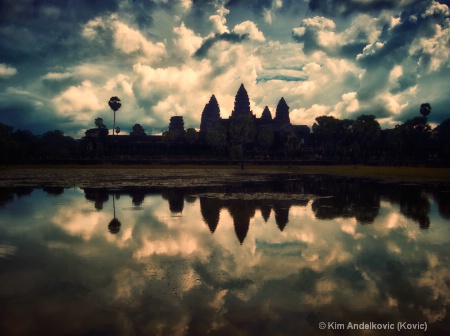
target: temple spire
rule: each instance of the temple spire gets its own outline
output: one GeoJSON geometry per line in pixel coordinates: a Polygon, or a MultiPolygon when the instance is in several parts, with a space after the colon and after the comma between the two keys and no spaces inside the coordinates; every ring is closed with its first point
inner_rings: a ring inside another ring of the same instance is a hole
{"type": "Polygon", "coordinates": [[[286,123],[290,123],[289,112],[289,107],[286,102],[284,98],[282,97],[279,102],[276,109],[276,114],[274,120],[275,122],[284,124],[286,123]]]}
{"type": "Polygon", "coordinates": [[[270,111],[267,105],[264,109],[261,116],[261,120],[268,121],[272,121],[272,116],[270,111]]]}
{"type": "Polygon", "coordinates": [[[232,117],[236,117],[242,115],[247,115],[251,116],[252,115],[252,111],[250,109],[250,103],[249,99],[248,94],[243,84],[241,84],[239,88],[235,97],[234,109],[233,109],[232,113],[232,117]]]}
{"type": "Polygon", "coordinates": [[[207,130],[213,127],[219,122],[220,118],[220,108],[217,100],[214,94],[213,94],[210,99],[208,103],[206,104],[202,113],[200,127],[200,132],[204,134],[208,131],[207,130]]]}

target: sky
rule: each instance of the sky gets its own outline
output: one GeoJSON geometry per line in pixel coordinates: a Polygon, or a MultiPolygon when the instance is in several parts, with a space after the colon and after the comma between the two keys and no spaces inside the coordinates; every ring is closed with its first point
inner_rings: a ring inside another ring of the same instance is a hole
{"type": "Polygon", "coordinates": [[[199,128],[202,110],[213,93],[218,100],[222,118],[228,118],[233,109],[234,97],[241,83],[246,87],[254,114],[259,118],[266,104],[274,117],[277,103],[283,96],[290,107],[291,123],[312,126],[318,116],[329,115],[341,119],[357,117],[362,114],[374,114],[383,128],[389,128],[419,115],[420,103],[431,103],[432,111],[428,119],[432,126],[450,117],[448,110],[450,103],[450,1],[412,0],[95,0],[2,0],[0,4],[0,122],[18,129],[27,129],[38,135],[56,128],[73,137],[82,137],[86,129],[95,127],[94,120],[100,116],[108,128],[112,129],[113,113],[107,103],[110,97],[118,95],[123,105],[116,115],[116,123],[125,135],[139,122],[149,134],[167,129],[171,115],[184,116],[185,127],[199,128]]]}

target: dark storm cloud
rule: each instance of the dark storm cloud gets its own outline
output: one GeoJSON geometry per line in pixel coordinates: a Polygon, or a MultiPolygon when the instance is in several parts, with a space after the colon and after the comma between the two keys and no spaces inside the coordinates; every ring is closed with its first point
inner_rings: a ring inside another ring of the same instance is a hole
{"type": "Polygon", "coordinates": [[[144,0],[131,0],[128,5],[125,9],[131,13],[131,17],[134,17],[135,22],[138,27],[143,30],[147,27],[151,26],[153,23],[153,18],[150,14],[157,6],[154,1],[144,0]]]}
{"type": "Polygon", "coordinates": [[[353,59],[362,52],[364,48],[369,42],[369,32],[362,27],[351,36],[342,37],[341,38],[337,32],[334,40],[334,44],[320,42],[320,34],[324,32],[333,32],[334,34],[335,26],[334,21],[324,17],[315,17],[313,18],[305,19],[299,27],[292,30],[292,39],[297,42],[303,43],[303,51],[307,56],[317,51],[324,51],[328,56],[342,58],[353,59]]]}
{"type": "Polygon", "coordinates": [[[202,44],[199,49],[195,52],[194,57],[198,59],[202,59],[202,58],[206,57],[207,54],[210,48],[216,43],[220,41],[226,41],[232,43],[239,43],[249,39],[249,34],[242,34],[242,35],[234,33],[223,33],[221,34],[217,34],[213,37],[206,39],[202,44]]]}
{"type": "Polygon", "coordinates": [[[446,68],[441,70],[438,74],[431,73],[422,75],[416,80],[416,84],[418,84],[415,100],[409,102],[407,107],[403,110],[401,114],[397,116],[395,120],[400,123],[407,119],[411,119],[415,117],[420,116],[419,111],[421,103],[429,103],[433,109],[427,119],[431,123],[439,124],[450,117],[449,110],[450,112],[450,98],[448,94],[448,86],[444,84],[450,76],[450,69],[446,68]]]}
{"type": "Polygon", "coordinates": [[[58,126],[65,121],[64,118],[56,118],[51,106],[43,97],[32,95],[25,92],[15,91],[10,90],[9,92],[0,94],[0,122],[6,124],[13,126],[16,129],[27,129],[31,130],[36,134],[42,134],[47,131],[58,128],[58,126]]]}
{"type": "Polygon", "coordinates": [[[0,10],[0,34],[2,41],[0,45],[0,53],[4,62],[16,65],[20,73],[27,73],[28,77],[32,77],[41,73],[45,73],[47,67],[57,65],[63,65],[79,57],[81,52],[87,54],[80,36],[80,26],[94,17],[119,9],[116,1],[92,1],[88,0],[72,1],[68,0],[64,1],[49,0],[43,1],[14,1],[8,0],[2,2],[2,10],[0,10]]]}
{"type": "Polygon", "coordinates": [[[58,16],[61,21],[68,22],[83,22],[88,20],[93,17],[109,11],[110,12],[118,10],[118,1],[88,0],[20,0],[3,0],[0,6],[0,19],[3,24],[20,24],[29,23],[35,20],[44,19],[58,16]]]}
{"type": "Polygon", "coordinates": [[[231,8],[238,5],[242,5],[247,7],[250,8],[257,13],[261,13],[264,9],[268,9],[272,7],[272,0],[252,0],[248,1],[244,0],[229,0],[226,4],[226,8],[231,8]]]}
{"type": "MultiPolygon", "coordinates": [[[[437,13],[423,17],[423,13],[430,7],[432,1],[416,1],[415,3],[411,3],[400,11],[400,24],[391,29],[390,23],[383,19],[379,19],[378,25],[380,25],[381,33],[378,41],[383,43],[383,47],[378,50],[377,52],[361,58],[360,63],[363,67],[378,66],[382,64],[397,64],[403,61],[408,55],[408,49],[414,39],[419,36],[426,37],[432,37],[436,32],[435,24],[444,25],[446,17],[441,13],[437,13]]],[[[369,41],[369,37],[365,31],[360,30],[354,41],[347,43],[343,42],[338,51],[334,52],[325,46],[320,45],[318,41],[318,33],[322,28],[312,25],[302,25],[306,29],[303,35],[292,34],[294,40],[298,42],[303,42],[305,46],[305,53],[311,53],[318,50],[326,51],[330,56],[348,57],[351,58],[361,53],[364,47],[368,45],[369,41]]],[[[356,11],[360,8],[379,10],[384,9],[383,5],[385,1],[373,1],[369,2],[359,3],[361,7],[356,6],[352,7],[356,11]]],[[[352,4],[354,1],[334,1],[337,3],[347,3],[352,4]]]]}
{"type": "MultiPolygon", "coordinates": [[[[1,62],[25,66],[29,65],[27,72],[34,68],[36,72],[48,66],[57,64],[61,66],[66,63],[70,64],[72,60],[77,60],[96,57],[100,55],[110,55],[111,41],[107,41],[107,35],[103,34],[102,44],[95,44],[87,45],[88,41],[81,35],[83,25],[95,18],[115,13],[125,22],[142,30],[143,35],[147,33],[145,29],[152,25],[153,21],[152,15],[153,10],[159,6],[152,0],[138,0],[120,4],[120,0],[40,0],[25,0],[19,1],[7,0],[0,3],[0,36],[2,40],[0,47],[1,62]]],[[[101,30],[100,26],[93,29],[101,30]]],[[[98,30],[99,34],[104,33],[98,30]]]]}
{"type": "MultiPolygon", "coordinates": [[[[385,29],[381,35],[377,45],[372,45],[370,50],[363,54],[358,59],[358,64],[366,70],[358,96],[359,100],[369,100],[375,97],[379,92],[387,87],[390,72],[395,65],[401,64],[411,58],[423,61],[430,57],[419,48],[414,55],[410,55],[410,47],[414,40],[420,37],[427,38],[433,37],[436,33],[436,25],[444,26],[446,18],[444,14],[435,13],[432,15],[424,15],[425,11],[429,8],[426,3],[422,2],[421,3],[410,6],[401,13],[400,19],[400,23],[391,29],[385,29]]],[[[400,89],[410,87],[415,85],[414,79],[417,78],[414,73],[424,69],[415,68],[417,69],[410,69],[411,73],[405,73],[400,80],[400,89]]],[[[423,67],[427,62],[422,62],[423,67]]]]}
{"type": "Polygon", "coordinates": [[[392,89],[391,88],[391,93],[394,94],[399,93],[405,90],[414,86],[417,82],[417,74],[415,73],[409,72],[411,73],[405,73],[399,77],[397,81],[399,86],[392,89]]]}
{"type": "Polygon", "coordinates": [[[302,34],[298,33],[298,31],[294,29],[292,33],[292,37],[296,42],[303,43],[303,51],[306,55],[310,55],[314,52],[322,49],[318,42],[318,30],[314,28],[310,28],[306,26],[306,27],[302,25],[301,29],[302,28],[304,28],[304,32],[302,34]]]}
{"type": "Polygon", "coordinates": [[[110,14],[115,13],[132,27],[143,27],[152,23],[152,9],[156,7],[155,2],[141,0],[127,3],[116,0],[112,1],[94,0],[24,0],[20,1],[6,0],[0,3],[0,63],[16,70],[15,76],[1,80],[3,88],[0,92],[2,103],[0,107],[0,115],[1,121],[16,128],[29,129],[36,133],[41,133],[49,129],[64,128],[64,132],[78,131],[86,126],[70,117],[57,115],[51,100],[71,86],[79,85],[83,81],[88,80],[93,83],[104,81],[108,74],[104,71],[100,74],[94,69],[111,69],[110,73],[111,77],[134,61],[114,46],[114,32],[110,14]],[[96,18],[102,18],[100,24],[88,26],[94,38],[83,35],[87,23],[96,18]],[[53,74],[62,76],[55,80],[48,74],[53,74]]]}
{"type": "Polygon", "coordinates": [[[258,16],[262,15],[268,10],[272,10],[274,9],[284,14],[288,14],[290,16],[302,14],[306,14],[308,10],[303,1],[293,0],[282,0],[282,6],[279,8],[276,0],[229,0],[226,4],[226,8],[232,10],[240,6],[250,9],[254,13],[258,16]]]}
{"type": "Polygon", "coordinates": [[[375,115],[378,119],[387,118],[391,116],[392,110],[391,112],[383,101],[375,101],[370,104],[370,105],[363,107],[362,107],[355,112],[349,115],[348,118],[353,119],[355,119],[360,116],[364,114],[367,115],[375,115]]]}
{"type": "MultiPolygon", "coordinates": [[[[394,9],[399,7],[402,1],[396,0],[372,0],[368,1],[348,0],[309,0],[308,4],[311,11],[315,12],[319,12],[323,14],[333,16],[348,15],[355,12],[366,12],[364,13],[373,12],[378,12],[385,9],[394,9]]],[[[417,0],[414,2],[419,2],[422,0],[417,0]]]]}

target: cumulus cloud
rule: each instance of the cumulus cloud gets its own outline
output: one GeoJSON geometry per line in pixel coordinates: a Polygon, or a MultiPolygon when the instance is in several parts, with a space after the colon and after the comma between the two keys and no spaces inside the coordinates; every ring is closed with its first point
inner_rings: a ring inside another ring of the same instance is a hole
{"type": "Polygon", "coordinates": [[[131,28],[122,22],[116,21],[114,24],[115,31],[114,32],[114,46],[119,50],[127,54],[130,54],[138,52],[142,54],[140,58],[147,60],[145,61],[151,62],[154,60],[158,60],[166,54],[165,45],[161,42],[153,43],[145,38],[142,33],[137,30],[131,28]]]}
{"type": "Polygon", "coordinates": [[[8,66],[5,64],[0,63],[0,78],[8,78],[15,75],[17,73],[17,69],[13,67],[8,66]]]}
{"type": "Polygon", "coordinates": [[[174,28],[174,33],[178,36],[175,40],[175,44],[178,48],[179,52],[185,53],[189,56],[192,56],[200,47],[203,41],[202,37],[195,34],[193,30],[186,27],[183,21],[180,26],[174,28]]]}
{"type": "Polygon", "coordinates": [[[97,44],[109,45],[111,49],[110,52],[118,51],[138,62],[145,60],[149,62],[159,61],[166,53],[165,43],[159,42],[154,43],[146,38],[140,31],[131,27],[118,19],[116,15],[111,15],[107,17],[98,17],[91,20],[83,27],[82,33],[85,38],[97,44]]]}
{"type": "Polygon", "coordinates": [[[218,9],[216,14],[210,16],[209,19],[211,22],[213,27],[213,31],[217,32],[219,34],[229,33],[229,30],[226,24],[226,16],[229,12],[229,10],[223,7],[222,7],[218,9]]]}
{"type": "Polygon", "coordinates": [[[105,105],[100,103],[91,83],[89,81],[85,81],[79,86],[73,86],[68,89],[52,100],[56,110],[64,116],[70,116],[76,120],[87,121],[92,118],[93,113],[97,113],[101,110],[105,108],[105,105]]]}
{"type": "Polygon", "coordinates": [[[184,115],[188,120],[193,111],[189,111],[189,93],[193,90],[199,90],[200,82],[202,76],[201,71],[195,71],[191,68],[178,68],[174,67],[162,68],[154,68],[139,63],[134,66],[134,71],[136,78],[133,84],[133,91],[139,105],[147,111],[149,116],[156,122],[161,125],[168,124],[168,117],[174,115],[184,115]]]}
{"type": "Polygon", "coordinates": [[[249,39],[251,39],[257,41],[264,42],[265,38],[262,32],[258,30],[258,29],[255,23],[247,20],[235,26],[233,30],[236,33],[241,35],[247,35],[249,39]]]}
{"type": "Polygon", "coordinates": [[[305,54],[311,54],[317,51],[322,51],[333,57],[344,57],[352,59],[367,47],[367,45],[376,41],[381,32],[380,24],[384,24],[383,20],[372,18],[366,15],[360,15],[352,20],[351,25],[346,29],[340,32],[336,32],[336,25],[334,21],[325,17],[317,16],[312,18],[304,19],[301,25],[292,30],[292,38],[298,42],[303,43],[305,54]]]}
{"type": "MultiPolygon", "coordinates": [[[[420,92],[420,77],[428,73],[448,68],[448,52],[449,14],[447,6],[435,1],[410,3],[408,7],[402,2],[394,3],[391,9],[398,10],[399,16],[392,11],[381,11],[387,8],[383,2],[371,1],[352,7],[355,13],[368,13],[375,10],[381,13],[376,19],[366,14],[355,15],[351,20],[351,25],[339,31],[331,18],[320,16],[304,19],[301,25],[292,31],[293,39],[302,44],[304,52],[309,56],[321,51],[332,58],[347,58],[362,70],[358,77],[360,82],[356,97],[361,112],[370,111],[382,118],[391,115],[396,119],[409,109],[406,99],[412,99],[409,105],[420,104],[419,99],[411,94],[420,92]],[[380,102],[386,103],[382,108],[380,102]]],[[[330,2],[317,2],[314,8],[326,14],[330,10],[346,12],[351,8],[346,6],[354,3],[354,1],[334,1],[330,2]]],[[[339,110],[345,100],[334,107],[339,110]]]]}
{"type": "Polygon", "coordinates": [[[35,10],[11,1],[5,4],[0,25],[2,62],[0,66],[1,94],[6,100],[7,92],[28,92],[37,97],[45,97],[44,108],[27,103],[26,118],[10,117],[9,110],[24,111],[25,105],[11,98],[8,104],[0,106],[3,123],[21,122],[20,128],[34,113],[49,122],[48,128],[78,129],[77,134],[92,126],[92,120],[100,116],[108,123],[111,116],[106,101],[116,95],[124,99],[119,121],[124,130],[139,121],[146,129],[167,127],[170,117],[175,114],[183,115],[188,127],[198,127],[202,109],[213,93],[217,96],[223,117],[227,118],[233,107],[234,96],[240,83],[244,83],[249,93],[252,109],[258,116],[267,104],[273,112],[280,97],[286,98],[295,122],[311,126],[315,119],[310,116],[320,111],[344,118],[363,112],[372,112],[386,121],[386,126],[417,114],[417,105],[428,100],[434,109],[429,118],[438,123],[445,118],[445,108],[450,102],[444,88],[448,86],[449,53],[448,42],[450,35],[448,7],[444,1],[423,1],[343,0],[302,2],[291,0],[229,0],[150,1],[113,1],[103,4],[71,6],[67,3],[37,3],[35,10]],[[90,102],[83,103],[74,98],[78,94],[90,102]]]}

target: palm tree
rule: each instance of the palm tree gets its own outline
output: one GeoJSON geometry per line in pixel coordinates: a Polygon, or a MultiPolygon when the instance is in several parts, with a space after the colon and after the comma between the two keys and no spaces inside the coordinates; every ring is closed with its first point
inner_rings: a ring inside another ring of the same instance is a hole
{"type": "Polygon", "coordinates": [[[114,216],[112,220],[110,222],[108,226],[108,229],[111,234],[116,234],[120,231],[121,223],[116,217],[115,210],[115,195],[113,195],[113,216],[114,216]]]}
{"type": "Polygon", "coordinates": [[[118,97],[114,96],[112,97],[111,97],[108,103],[108,104],[110,107],[114,112],[113,132],[113,136],[115,133],[115,114],[117,110],[121,107],[121,101],[118,97]]]}

